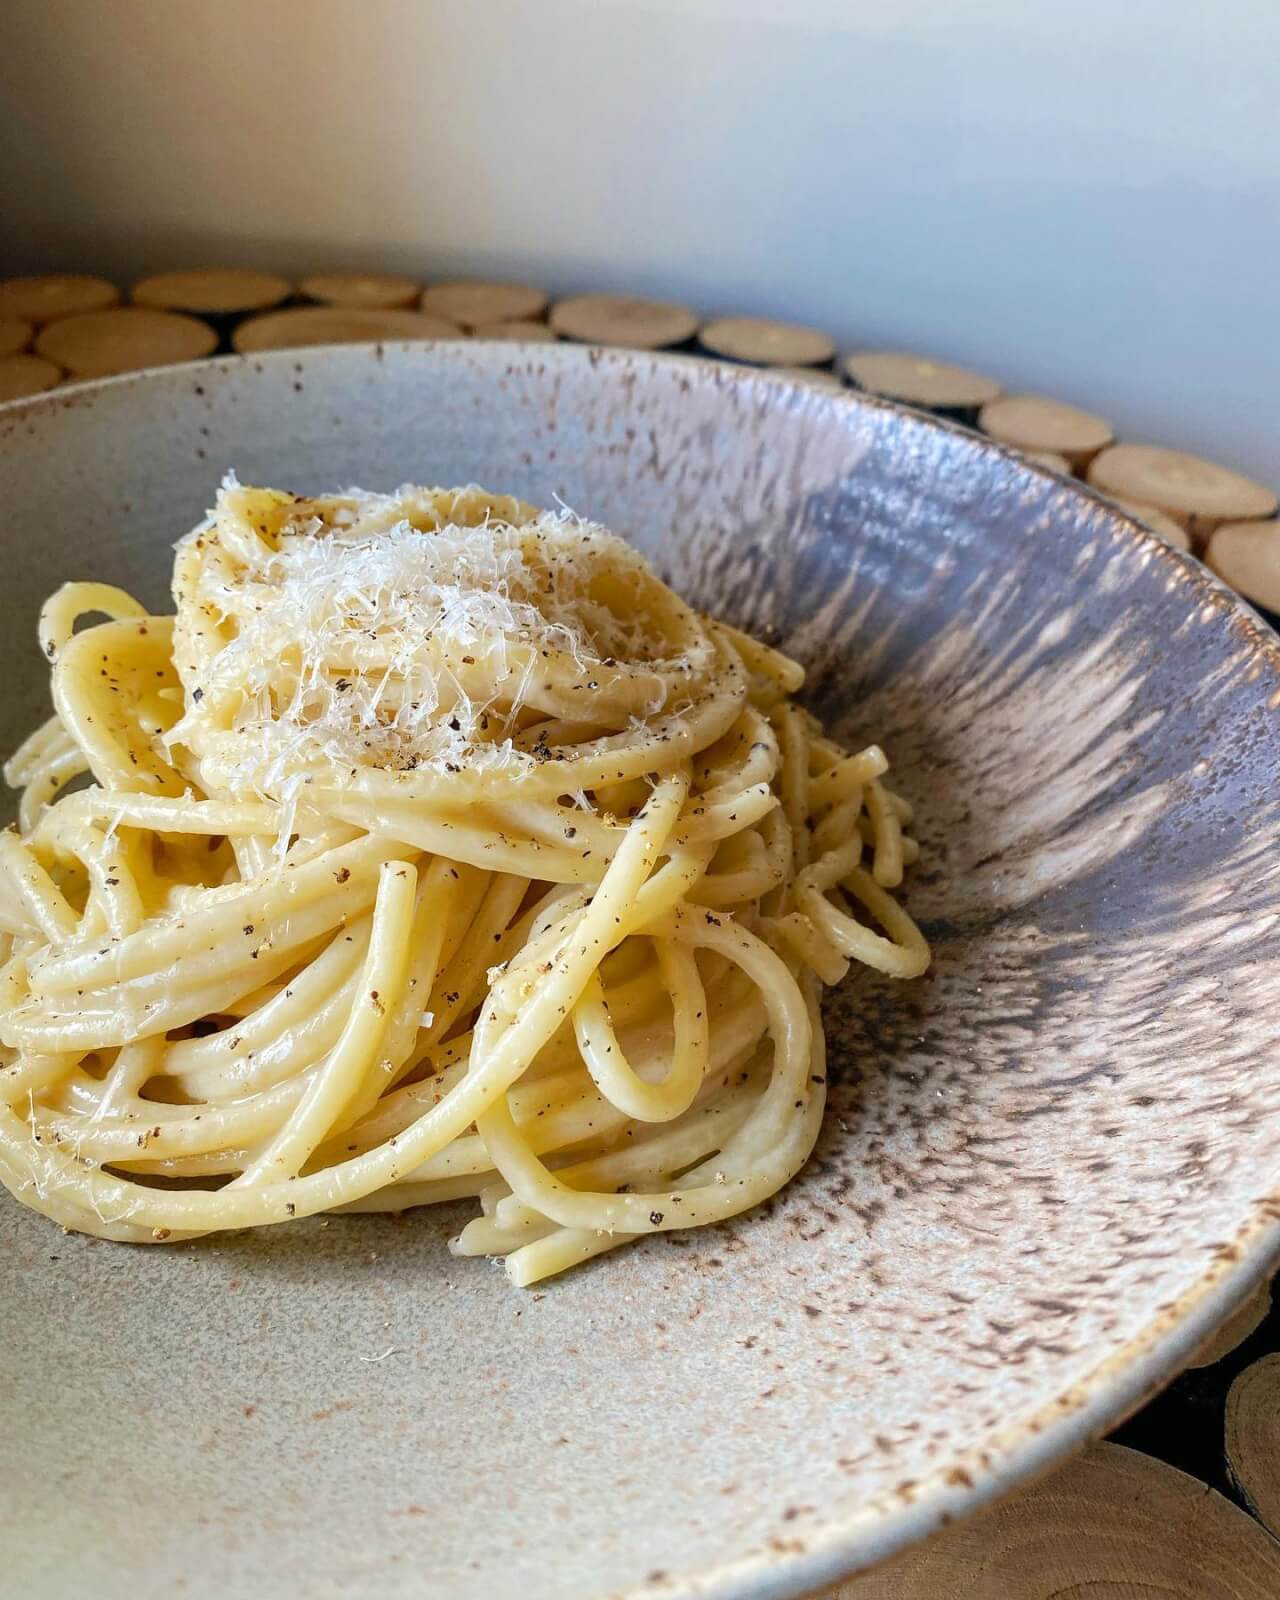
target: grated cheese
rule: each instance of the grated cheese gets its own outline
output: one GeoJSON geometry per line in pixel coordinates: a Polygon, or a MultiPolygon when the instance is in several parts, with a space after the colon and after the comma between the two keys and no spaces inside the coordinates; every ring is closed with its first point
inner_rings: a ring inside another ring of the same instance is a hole
{"type": "MultiPolygon", "coordinates": [[[[297,500],[275,491],[243,488],[229,475],[209,518],[179,543],[175,575],[175,655],[187,707],[168,740],[216,763],[216,785],[287,798],[306,768],[454,771],[464,767],[511,770],[535,764],[537,751],[519,747],[528,705],[570,681],[590,692],[609,668],[649,669],[654,683],[646,714],[673,709],[666,683],[676,674],[685,682],[711,665],[712,647],[701,628],[694,639],[666,630],[646,598],[658,582],[639,553],[603,527],[564,511],[548,512],[474,488],[448,491],[406,487],[389,496],[355,490],[323,500],[297,500]]],[[[589,721],[594,697],[586,692],[580,702],[589,721]]]]}

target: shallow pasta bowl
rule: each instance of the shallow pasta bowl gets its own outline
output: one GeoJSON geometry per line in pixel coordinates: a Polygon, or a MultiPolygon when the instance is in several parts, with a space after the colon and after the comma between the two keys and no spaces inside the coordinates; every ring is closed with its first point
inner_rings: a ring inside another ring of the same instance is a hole
{"type": "Polygon", "coordinates": [[[885,405],[681,359],[457,343],[307,351],[152,372],[0,409],[8,625],[1,640],[7,749],[44,714],[45,672],[33,639],[40,600],[67,576],[102,577],[162,605],[174,539],[202,513],[223,470],[301,490],[474,480],[601,518],[636,541],[693,602],[781,642],[810,667],[809,699],[843,739],[881,738],[917,811],[922,857],[907,894],[937,953],[931,975],[909,986],[857,976],[828,1001],[833,1100],[815,1160],[776,1202],[723,1228],[655,1237],[527,1295],[487,1264],[446,1254],[457,1214],[323,1219],[152,1252],[66,1235],[6,1199],[0,1207],[6,1522],[24,1531],[5,1553],[10,1582],[39,1595],[451,1595],[463,1600],[793,1596],[882,1556],[1020,1481],[1115,1421],[1167,1378],[1264,1273],[1280,1247],[1279,947],[1280,643],[1205,572],[1097,498],[968,434],[885,405]]]}

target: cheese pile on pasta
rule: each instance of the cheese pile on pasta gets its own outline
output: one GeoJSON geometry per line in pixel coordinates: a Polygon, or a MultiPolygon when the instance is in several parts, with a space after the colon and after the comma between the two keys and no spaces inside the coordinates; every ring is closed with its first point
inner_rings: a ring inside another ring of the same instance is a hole
{"type": "Polygon", "coordinates": [[[929,949],[892,894],[916,851],[878,746],[845,754],[793,700],[804,673],[781,653],[687,607],[631,548],[602,527],[472,488],[304,499],[226,481],[209,518],[177,545],[174,616],[152,616],[118,588],[69,583],[46,604],[39,623],[57,713],[10,759],[5,777],[22,791],[19,826],[0,835],[0,1177],[18,1198],[67,1227],[133,1243],[167,1240],[345,1210],[394,1210],[473,1196],[480,1208],[452,1245],[458,1253],[503,1255],[512,1281],[525,1286],[643,1234],[718,1222],[775,1194],[807,1161],[823,1116],[825,1072],[818,994],[857,961],[900,978],[924,971],[929,949]]]}

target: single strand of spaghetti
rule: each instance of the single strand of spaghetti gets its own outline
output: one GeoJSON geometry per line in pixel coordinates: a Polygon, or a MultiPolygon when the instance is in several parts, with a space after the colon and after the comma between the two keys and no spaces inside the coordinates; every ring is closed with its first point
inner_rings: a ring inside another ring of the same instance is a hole
{"type": "Polygon", "coordinates": [[[98,614],[117,621],[128,619],[147,619],[148,612],[134,597],[118,587],[98,582],[73,581],[64,583],[46,600],[39,615],[38,636],[41,650],[50,661],[54,660],[74,633],[77,622],[85,615],[98,614]]]}
{"type": "Polygon", "coordinates": [[[229,1148],[221,1150],[211,1150],[198,1154],[168,1158],[150,1159],[145,1156],[118,1157],[110,1162],[111,1167],[125,1175],[193,1179],[235,1178],[253,1159],[254,1151],[246,1148],[229,1148]]]}
{"type": "Polygon", "coordinates": [[[674,1036],[667,1073],[659,1083],[639,1078],[627,1060],[611,1022],[603,989],[596,974],[591,975],[572,1014],[579,1050],[591,1076],[602,1094],[621,1112],[642,1122],[667,1122],[683,1114],[693,1102],[707,1068],[709,1056],[705,994],[692,953],[660,938],[655,943],[659,968],[673,1007],[674,1036]]]}
{"type": "Polygon", "coordinates": [[[174,798],[95,788],[65,797],[54,810],[42,818],[39,831],[52,826],[59,813],[118,826],[129,826],[161,832],[208,836],[256,834],[274,838],[278,830],[280,812],[278,806],[249,800],[174,798]]]}
{"type": "Polygon", "coordinates": [[[483,1215],[471,1219],[458,1234],[447,1242],[450,1253],[456,1256],[502,1255],[557,1230],[555,1223],[532,1212],[525,1212],[515,1227],[503,1227],[493,1218],[483,1215]]]}
{"type": "Polygon", "coordinates": [[[42,761],[77,748],[63,726],[58,716],[54,714],[41,723],[17,748],[4,764],[2,770],[4,781],[11,788],[20,789],[28,780],[30,774],[42,761]]]}
{"type": "Polygon", "coordinates": [[[461,1199],[476,1198],[487,1181],[486,1175],[464,1174],[455,1178],[418,1183],[408,1182],[389,1184],[356,1200],[331,1207],[332,1214],[400,1212],[420,1206],[453,1202],[461,1199]]]}
{"type": "Polygon", "coordinates": [[[163,1051],[164,1040],[154,1036],[147,1039],[134,1041],[122,1047],[107,1074],[94,1116],[103,1118],[116,1115],[127,1105],[136,1100],[141,1090],[159,1068],[163,1051]]]}
{"type": "Polygon", "coordinates": [[[812,830],[812,848],[815,860],[851,844],[855,837],[860,839],[864,837],[860,822],[865,791],[860,789],[831,807],[812,830]]]}
{"type": "Polygon", "coordinates": [[[512,745],[527,754],[537,747],[570,746],[591,741],[618,730],[611,723],[594,717],[590,720],[559,718],[545,718],[539,722],[521,730],[512,737],[512,745]]]}
{"type": "Polygon", "coordinates": [[[0,1099],[12,1106],[55,1085],[75,1069],[80,1059],[74,1052],[42,1055],[19,1055],[13,1063],[0,1068],[0,1099]]]}
{"type": "Polygon", "coordinates": [[[761,909],[765,915],[778,915],[789,900],[794,875],[793,848],[791,828],[780,805],[763,818],[758,827],[771,868],[779,880],[776,887],[762,896],[761,909]]]}
{"type": "Polygon", "coordinates": [[[19,802],[18,817],[20,831],[28,836],[61,790],[87,770],[87,765],[79,750],[74,747],[65,751],[56,751],[33,767],[19,802]]]}
{"type": "Polygon", "coordinates": [[[897,887],[902,883],[904,862],[901,826],[897,815],[888,802],[887,795],[878,780],[872,779],[867,786],[865,794],[866,809],[874,830],[873,876],[876,883],[886,890],[897,887]]]}
{"type": "Polygon", "coordinates": [[[781,783],[782,805],[792,832],[793,863],[797,872],[807,864],[810,840],[805,824],[810,812],[808,761],[808,740],[799,709],[788,701],[777,706],[771,716],[778,736],[781,753],[781,783]]]}
{"type": "Polygon", "coordinates": [[[377,1067],[390,1009],[401,1004],[409,973],[410,957],[409,936],[414,919],[417,872],[413,865],[393,860],[380,869],[370,941],[355,1004],[340,1039],[312,1077],[304,1096],[286,1126],[235,1183],[249,1185],[280,1174],[295,1175],[349,1105],[357,1100],[361,1086],[377,1067]]]}
{"type": "Polygon", "coordinates": [[[829,853],[799,876],[795,890],[798,906],[842,953],[892,977],[919,976],[929,965],[929,946],[911,918],[873,878],[855,864],[862,849],[860,836],[841,849],[829,853]],[[887,937],[861,925],[830,903],[823,891],[838,882],[848,887],[886,930],[887,937]]]}
{"type": "Polygon", "coordinates": [[[8,885],[23,910],[48,941],[54,946],[69,942],[77,932],[79,919],[47,872],[24,842],[10,829],[0,832],[0,869],[6,876],[8,885]]]}
{"type": "Polygon", "coordinates": [[[814,971],[825,985],[833,987],[843,981],[851,965],[850,961],[802,912],[792,911],[777,919],[763,924],[759,932],[776,947],[778,937],[814,971]]]}
{"type": "Polygon", "coordinates": [[[172,618],[152,618],[141,622],[126,621],[100,624],[72,637],[60,652],[51,676],[51,690],[56,712],[82,752],[96,780],[106,788],[142,789],[173,796],[181,795],[188,784],[158,750],[158,741],[129,710],[145,673],[171,671],[172,618]],[[116,669],[116,674],[102,678],[100,664],[104,656],[116,669]]]}
{"type": "Polygon", "coordinates": [[[575,808],[548,804],[545,800],[484,807],[494,831],[522,833],[543,843],[567,848],[576,855],[586,846],[610,860],[625,831],[625,824],[610,823],[595,815],[575,808]]]}
{"type": "Polygon", "coordinates": [[[630,1242],[634,1236],[624,1233],[610,1234],[591,1229],[560,1229],[523,1246],[506,1256],[504,1264],[508,1277],[514,1287],[522,1289],[630,1242]]]}
{"type": "Polygon", "coordinates": [[[815,814],[863,789],[871,780],[882,776],[888,769],[888,762],[879,746],[872,745],[855,754],[842,757],[825,771],[809,780],[808,791],[809,811],[815,814]]]}
{"type": "Polygon", "coordinates": [[[414,802],[393,796],[384,800],[329,790],[316,796],[332,815],[399,840],[411,848],[492,871],[548,881],[598,883],[608,861],[588,848],[586,854],[548,845],[532,839],[516,840],[503,839],[481,826],[462,821],[460,814],[429,814],[414,802]]]}
{"type": "Polygon", "coordinates": [[[796,694],[805,682],[805,670],[800,664],[768,644],[719,620],[707,619],[711,632],[727,639],[744,664],[754,673],[773,680],[788,695],[796,694]]]}
{"type": "Polygon", "coordinates": [[[722,839],[753,825],[778,805],[778,798],[767,783],[760,783],[733,794],[727,795],[710,805],[703,805],[698,800],[675,830],[672,841],[674,845],[697,845],[722,839]]]}

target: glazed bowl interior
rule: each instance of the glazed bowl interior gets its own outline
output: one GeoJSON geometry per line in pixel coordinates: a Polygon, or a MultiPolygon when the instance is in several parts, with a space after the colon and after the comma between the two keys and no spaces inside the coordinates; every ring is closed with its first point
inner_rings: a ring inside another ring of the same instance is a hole
{"type": "Polygon", "coordinates": [[[40,1595],[228,1595],[447,1594],[460,1600],[790,1596],[867,1563],[1023,1478],[1120,1416],[1174,1369],[1274,1258],[1280,1153],[1278,653],[1273,637],[1202,570],[1087,493],[966,433],[880,404],[680,359],[459,344],[326,350],[165,370],[0,410],[7,603],[1,736],[7,749],[46,712],[34,619],[43,596],[71,575],[108,579],[165,606],[171,544],[208,506],[222,472],[299,490],[475,481],[609,522],[699,606],[779,641],[810,668],[809,701],[847,742],[882,741],[916,813],[923,854],[905,893],[937,952],[926,979],[898,985],[858,972],[828,1001],[832,1102],[815,1159],[776,1201],[722,1228],[652,1237],[527,1294],[493,1266],[446,1254],[460,1211],[323,1219],[153,1252],[66,1235],[6,1199],[0,1208],[8,1521],[26,1532],[5,1558],[13,1583],[40,1595]]]}

